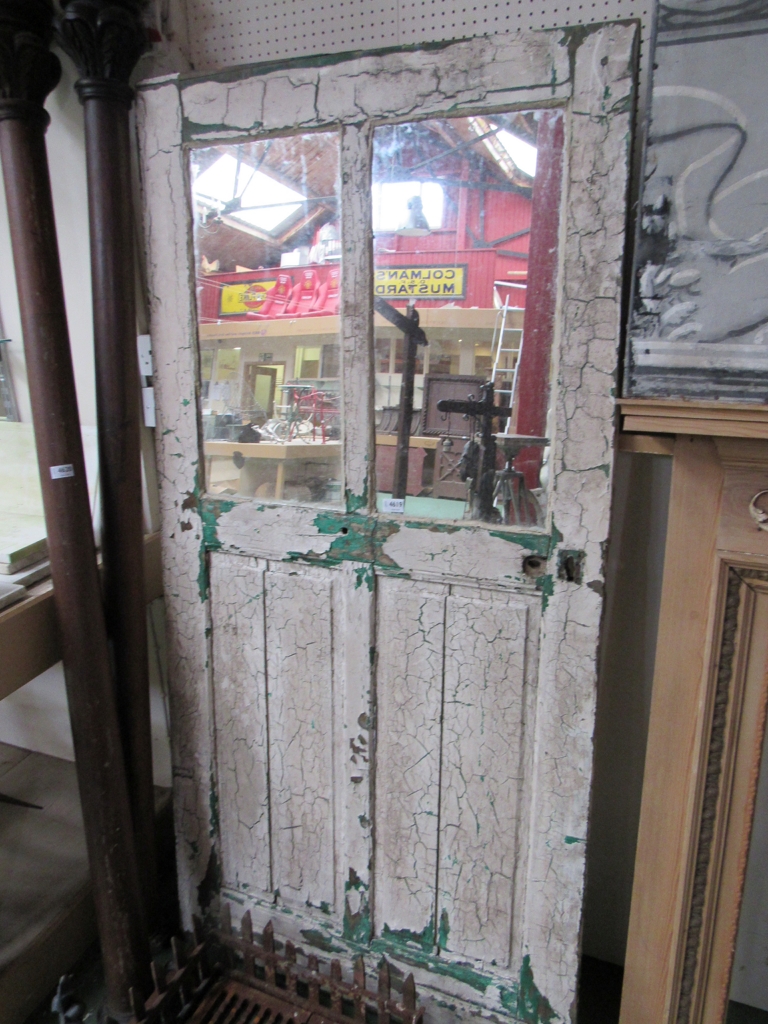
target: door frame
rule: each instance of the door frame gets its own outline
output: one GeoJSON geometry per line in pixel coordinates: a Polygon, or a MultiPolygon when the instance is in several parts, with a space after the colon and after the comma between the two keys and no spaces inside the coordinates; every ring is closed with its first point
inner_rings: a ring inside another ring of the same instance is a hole
{"type": "Polygon", "coordinates": [[[261,363],[260,361],[251,359],[244,362],[243,367],[243,384],[245,387],[248,383],[249,373],[254,379],[254,401],[255,399],[255,377],[261,375],[269,377],[271,382],[270,387],[270,396],[266,413],[267,420],[272,418],[274,411],[276,389],[277,369],[273,366],[261,363]]]}
{"type": "MultiPolygon", "coordinates": [[[[494,36],[415,49],[304,60],[165,78],[140,86],[137,107],[158,419],[157,448],[160,470],[179,889],[183,923],[221,894],[214,719],[212,708],[210,565],[219,552],[275,561],[293,570],[322,567],[353,579],[350,620],[359,623],[343,672],[357,688],[345,698],[355,721],[371,715],[377,683],[370,645],[375,579],[383,575],[516,593],[539,603],[538,658],[526,734],[531,752],[515,893],[516,961],[513,978],[489,966],[483,975],[457,964],[435,981],[447,962],[423,961],[416,981],[502,1013],[545,1012],[567,1018],[576,986],[591,771],[597,656],[611,492],[627,189],[637,57],[637,24],[623,22],[570,30],[494,36]],[[552,370],[553,401],[552,468],[545,530],[526,531],[468,523],[429,523],[376,514],[372,258],[369,190],[372,129],[377,123],[535,107],[563,109],[565,135],[552,370]],[[341,311],[344,510],[205,496],[198,415],[198,357],[187,147],[263,135],[331,128],[340,132],[342,160],[342,250],[345,256],[341,311]]],[[[345,787],[343,816],[352,837],[345,848],[345,917],[371,878],[371,789],[345,787]]],[[[347,942],[329,922],[326,942],[347,942]]]]}

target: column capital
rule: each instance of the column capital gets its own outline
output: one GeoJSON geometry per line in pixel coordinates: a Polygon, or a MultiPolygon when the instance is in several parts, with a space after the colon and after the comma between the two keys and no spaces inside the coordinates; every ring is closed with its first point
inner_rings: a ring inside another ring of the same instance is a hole
{"type": "Polygon", "coordinates": [[[47,124],[48,116],[42,107],[46,97],[58,83],[61,73],[60,61],[49,49],[53,34],[52,22],[54,11],[52,0],[0,0],[0,118],[42,119],[47,124]]]}
{"type": "Polygon", "coordinates": [[[57,41],[74,62],[81,76],[76,86],[81,101],[92,98],[102,98],[132,104],[133,92],[128,83],[137,62],[147,48],[147,33],[142,17],[145,0],[60,0],[61,13],[54,19],[57,41]]]}

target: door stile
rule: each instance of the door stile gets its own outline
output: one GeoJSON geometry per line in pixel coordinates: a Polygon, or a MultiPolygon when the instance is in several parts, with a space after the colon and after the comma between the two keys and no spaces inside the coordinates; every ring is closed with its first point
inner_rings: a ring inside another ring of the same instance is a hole
{"type": "Polygon", "coordinates": [[[608,26],[582,42],[574,73],[572,102],[566,115],[559,296],[553,352],[554,428],[550,503],[551,529],[557,539],[550,554],[552,594],[543,606],[533,761],[521,982],[528,971],[554,1007],[568,1004],[571,977],[577,973],[590,786],[583,781],[591,772],[597,675],[596,662],[602,606],[605,549],[608,539],[615,428],[614,399],[621,329],[621,291],[633,90],[631,70],[636,62],[636,36],[617,26],[608,26]],[[551,961],[550,940],[554,920],[560,923],[564,958],[556,968],[551,961]],[[578,551],[582,566],[578,579],[570,580],[565,561],[569,552],[578,551]],[[553,874],[559,879],[556,887],[548,883],[553,874]]]}
{"type": "Polygon", "coordinates": [[[341,334],[343,462],[343,490],[347,512],[374,512],[376,497],[375,474],[373,316],[373,264],[370,192],[372,145],[372,130],[369,122],[363,125],[344,125],[341,130],[341,229],[342,249],[341,334]]]}
{"type": "Polygon", "coordinates": [[[218,870],[218,854],[213,850],[217,824],[211,798],[214,766],[208,563],[205,547],[201,502],[203,489],[197,402],[197,316],[194,285],[194,262],[188,204],[186,156],[182,143],[182,116],[178,87],[176,81],[141,90],[137,99],[137,124],[143,171],[143,201],[157,408],[157,451],[160,498],[163,574],[166,604],[171,718],[176,723],[171,733],[174,799],[174,816],[181,911],[184,927],[191,927],[192,917],[214,894],[218,870]]]}

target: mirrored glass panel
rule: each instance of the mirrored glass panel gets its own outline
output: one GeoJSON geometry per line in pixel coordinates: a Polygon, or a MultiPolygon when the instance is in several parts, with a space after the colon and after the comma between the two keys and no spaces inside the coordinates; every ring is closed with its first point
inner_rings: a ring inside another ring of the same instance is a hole
{"type": "MultiPolygon", "coordinates": [[[[378,127],[374,137],[372,193],[374,238],[376,463],[379,511],[450,520],[470,519],[528,527],[543,525],[548,439],[547,421],[551,335],[539,330],[525,361],[526,308],[531,302],[531,234],[536,231],[536,208],[554,204],[555,225],[560,196],[535,187],[542,124],[549,138],[560,112],[548,111],[444,119],[378,127]]],[[[554,289],[538,274],[539,305],[553,301],[554,289]]]]}
{"type": "Polygon", "coordinates": [[[197,272],[202,416],[206,480],[208,493],[335,505],[341,501],[341,435],[339,317],[341,250],[339,235],[339,138],[336,132],[312,133],[193,150],[190,158],[197,272]]]}

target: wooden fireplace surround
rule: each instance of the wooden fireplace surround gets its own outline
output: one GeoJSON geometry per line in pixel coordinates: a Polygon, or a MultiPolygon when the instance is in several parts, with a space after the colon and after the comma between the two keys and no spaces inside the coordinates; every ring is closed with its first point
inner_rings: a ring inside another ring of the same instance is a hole
{"type": "Polygon", "coordinates": [[[768,409],[761,406],[735,406],[714,402],[622,400],[622,450],[673,455],[673,468],[656,659],[620,1024],[722,1024],[725,1015],[747,859],[768,700],[768,535],[749,513],[750,500],[768,486],[768,409]]]}

